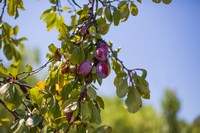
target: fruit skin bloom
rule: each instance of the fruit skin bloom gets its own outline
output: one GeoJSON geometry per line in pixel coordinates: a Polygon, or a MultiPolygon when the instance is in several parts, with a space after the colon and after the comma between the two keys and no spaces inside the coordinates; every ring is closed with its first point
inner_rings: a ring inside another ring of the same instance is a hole
{"type": "Polygon", "coordinates": [[[97,76],[101,78],[106,78],[109,74],[109,69],[108,64],[104,62],[101,62],[97,64],[96,68],[97,76]]]}
{"type": "Polygon", "coordinates": [[[81,76],[86,76],[91,72],[93,65],[92,67],[92,62],[90,61],[85,61],[79,65],[78,70],[78,74],[81,76]]]}
{"type": "Polygon", "coordinates": [[[107,52],[108,50],[108,44],[104,41],[99,41],[97,44],[97,46],[100,48],[104,48],[107,52]]]}
{"type": "Polygon", "coordinates": [[[99,48],[96,50],[96,54],[95,57],[96,57],[98,61],[105,61],[107,58],[107,50],[103,48],[99,48]]]}
{"type": "Polygon", "coordinates": [[[81,34],[81,35],[85,35],[86,34],[88,29],[89,29],[90,25],[90,23],[88,23],[84,24],[81,28],[81,32],[80,30],[81,34]]]}

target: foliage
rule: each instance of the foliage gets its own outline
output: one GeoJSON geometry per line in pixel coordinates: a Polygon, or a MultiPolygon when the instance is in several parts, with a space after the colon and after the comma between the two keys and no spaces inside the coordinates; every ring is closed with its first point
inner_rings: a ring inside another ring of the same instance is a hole
{"type": "Polygon", "coordinates": [[[162,103],[164,116],[167,124],[168,126],[168,132],[172,133],[176,133],[181,131],[180,130],[177,120],[177,114],[180,108],[180,102],[176,95],[172,90],[168,89],[165,92],[165,93],[162,103]]]}
{"type": "MultiPolygon", "coordinates": [[[[95,83],[102,84],[102,80],[108,76],[111,68],[115,71],[116,75],[114,82],[116,89],[117,96],[120,98],[125,98],[125,107],[129,112],[134,113],[138,111],[142,106],[142,98],[146,99],[150,99],[150,92],[148,83],[146,79],[147,74],[146,70],[140,68],[132,69],[128,69],[118,57],[119,49],[113,50],[113,44],[104,40],[102,35],[106,35],[109,30],[111,24],[118,26],[121,22],[125,22],[130,15],[136,16],[139,12],[135,2],[141,3],[141,0],[133,1],[127,0],[119,1],[115,0],[111,1],[93,0],[86,1],[88,2],[80,6],[75,0],[69,1],[70,7],[66,6],[61,6],[60,0],[48,0],[53,5],[42,13],[41,18],[46,24],[47,31],[49,31],[55,28],[60,32],[58,39],[61,43],[61,47],[57,48],[53,43],[48,46],[50,53],[47,54],[48,61],[43,65],[37,69],[33,69],[31,65],[26,65],[24,72],[19,70],[19,65],[21,58],[19,47],[23,47],[23,43],[26,39],[25,37],[17,38],[18,30],[18,26],[13,27],[3,20],[4,11],[7,6],[7,14],[16,18],[19,16],[18,10],[24,10],[23,0],[0,0],[3,5],[0,20],[1,25],[0,46],[3,50],[4,54],[8,60],[14,60],[8,69],[2,64],[0,64],[0,102],[8,112],[12,114],[15,120],[9,129],[12,132],[111,132],[111,127],[107,126],[98,126],[101,122],[100,112],[104,107],[104,103],[102,99],[96,92],[95,83]],[[25,80],[29,77],[39,72],[48,65],[49,63],[49,73],[44,81],[38,81],[37,85],[32,86],[25,80]],[[66,24],[62,14],[68,12],[71,16],[71,24],[66,24]],[[99,48],[103,48],[105,60],[96,55],[99,48]],[[140,76],[138,72],[142,73],[140,76]],[[78,7],[78,10],[74,7],[78,7]]],[[[163,3],[169,4],[172,0],[162,0],[163,3]]],[[[160,1],[152,1],[158,3],[160,1]]]]}
{"type": "MultiPolygon", "coordinates": [[[[120,133],[124,132],[129,133],[169,133],[177,131],[180,133],[196,133],[200,132],[199,123],[200,117],[198,117],[191,123],[186,122],[177,117],[178,113],[178,110],[175,115],[170,115],[155,110],[152,106],[148,105],[143,106],[143,108],[138,112],[133,114],[129,113],[127,113],[125,109],[122,107],[123,103],[123,101],[119,99],[113,98],[104,98],[105,104],[108,107],[102,111],[102,125],[103,125],[107,124],[112,126],[113,130],[114,133],[120,133]],[[169,129],[169,125],[170,126],[172,126],[170,128],[174,128],[173,129],[169,129]],[[172,123],[168,123],[170,119],[172,123]],[[174,124],[176,125],[171,125],[174,124]]],[[[164,97],[162,97],[162,101],[166,101],[166,99],[178,99],[176,93],[174,93],[174,91],[167,89],[164,93],[164,97]]],[[[163,106],[161,106],[162,112],[166,112],[170,110],[177,110],[177,106],[173,106],[174,102],[171,103],[167,102],[169,107],[171,108],[167,108],[163,106]]],[[[181,101],[177,100],[179,101],[179,106],[181,105],[181,101]]]]}

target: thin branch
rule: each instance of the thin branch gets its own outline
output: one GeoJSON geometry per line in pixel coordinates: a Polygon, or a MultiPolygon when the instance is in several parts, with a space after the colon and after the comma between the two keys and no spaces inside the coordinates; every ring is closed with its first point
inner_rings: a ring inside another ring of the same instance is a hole
{"type": "Polygon", "coordinates": [[[26,79],[28,77],[33,75],[37,73],[47,66],[48,64],[49,63],[55,58],[53,57],[51,58],[42,66],[30,72],[22,72],[17,75],[17,77],[21,75],[28,74],[23,77],[19,79],[21,80],[26,79]]]}
{"type": "Polygon", "coordinates": [[[7,1],[8,0],[4,0],[4,5],[3,5],[1,14],[0,19],[2,21],[5,9],[7,1]]]}
{"type": "Polygon", "coordinates": [[[76,3],[75,0],[72,0],[72,1],[77,7],[81,8],[81,6],[76,3]]]}
{"type": "Polygon", "coordinates": [[[14,116],[15,120],[18,119],[19,119],[17,112],[10,110],[2,100],[0,98],[0,102],[6,109],[8,111],[14,116]]]}
{"type": "MultiPolygon", "coordinates": [[[[33,87],[26,84],[15,81],[13,81],[13,83],[18,85],[21,86],[25,87],[31,89],[29,88],[33,88],[33,87]]],[[[21,91],[26,92],[24,90],[21,91]]]]}
{"type": "MultiPolygon", "coordinates": [[[[133,79],[132,78],[132,74],[133,72],[136,73],[135,70],[137,69],[129,69],[124,65],[123,61],[121,61],[118,57],[114,56],[112,57],[116,59],[114,60],[117,60],[121,65],[123,69],[127,71],[131,84],[134,85],[133,79]]],[[[113,49],[108,45],[107,45],[109,48],[112,54],[114,53],[113,49]]]]}
{"type": "Polygon", "coordinates": [[[76,12],[76,8],[75,7],[70,0],[67,0],[70,5],[71,5],[75,12],[76,12]]]}

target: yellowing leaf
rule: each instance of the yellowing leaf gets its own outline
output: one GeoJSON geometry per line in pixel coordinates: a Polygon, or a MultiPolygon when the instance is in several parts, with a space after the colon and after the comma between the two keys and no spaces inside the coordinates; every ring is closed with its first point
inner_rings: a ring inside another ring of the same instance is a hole
{"type": "Polygon", "coordinates": [[[62,88],[58,85],[60,84],[56,84],[56,91],[61,92],[62,88]]]}
{"type": "Polygon", "coordinates": [[[39,81],[37,84],[40,89],[44,89],[46,85],[47,84],[43,81],[39,81]]]}

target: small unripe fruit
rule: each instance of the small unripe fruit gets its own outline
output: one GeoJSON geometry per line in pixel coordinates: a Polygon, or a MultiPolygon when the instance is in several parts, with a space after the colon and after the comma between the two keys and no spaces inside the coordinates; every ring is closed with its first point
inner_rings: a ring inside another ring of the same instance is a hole
{"type": "Polygon", "coordinates": [[[66,67],[61,68],[61,74],[64,74],[69,73],[69,66],[64,66],[66,67]]]}
{"type": "Polygon", "coordinates": [[[90,25],[90,23],[88,23],[84,24],[81,28],[80,33],[81,31],[81,35],[85,35],[86,34],[88,29],[89,29],[90,25]]]}
{"type": "Polygon", "coordinates": [[[96,54],[95,57],[96,57],[98,61],[105,61],[107,58],[107,50],[103,48],[99,48],[96,50],[96,54]]]}
{"type": "Polygon", "coordinates": [[[79,65],[78,70],[78,74],[81,76],[86,76],[91,72],[92,68],[92,62],[90,61],[84,61],[83,63],[79,65]]]}
{"type": "Polygon", "coordinates": [[[109,69],[108,64],[104,62],[101,62],[97,64],[96,68],[97,76],[101,78],[106,78],[109,74],[109,69]]]}
{"type": "Polygon", "coordinates": [[[99,48],[103,48],[108,51],[108,44],[104,41],[99,41],[97,44],[98,49],[99,48]]]}

